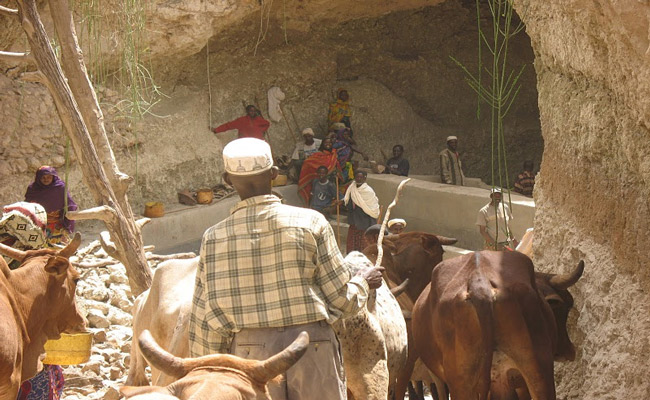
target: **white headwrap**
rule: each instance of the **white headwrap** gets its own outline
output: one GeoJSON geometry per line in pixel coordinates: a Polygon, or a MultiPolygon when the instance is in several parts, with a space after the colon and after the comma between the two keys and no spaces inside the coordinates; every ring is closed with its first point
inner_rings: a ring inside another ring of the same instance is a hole
{"type": "Polygon", "coordinates": [[[269,145],[266,141],[254,138],[240,138],[230,142],[224,147],[222,152],[225,169],[229,174],[236,175],[255,175],[271,169],[273,165],[271,150],[269,145]]]}
{"type": "Polygon", "coordinates": [[[398,223],[402,224],[405,228],[407,224],[405,220],[400,218],[397,218],[389,220],[387,224],[388,228],[390,228],[394,225],[398,223]]]}
{"type": "Polygon", "coordinates": [[[271,87],[268,91],[268,114],[270,119],[275,122],[279,122],[282,117],[282,112],[280,108],[280,102],[285,99],[285,95],[279,87],[271,87]]]}
{"type": "Polygon", "coordinates": [[[458,140],[457,137],[458,136],[448,136],[446,140],[447,142],[453,140],[458,140]]]}
{"type": "Polygon", "coordinates": [[[350,199],[357,205],[362,208],[362,210],[372,218],[377,218],[379,215],[379,209],[378,199],[373,189],[366,183],[365,183],[358,187],[355,182],[352,182],[347,189],[344,199],[345,204],[347,205],[350,199]]]}

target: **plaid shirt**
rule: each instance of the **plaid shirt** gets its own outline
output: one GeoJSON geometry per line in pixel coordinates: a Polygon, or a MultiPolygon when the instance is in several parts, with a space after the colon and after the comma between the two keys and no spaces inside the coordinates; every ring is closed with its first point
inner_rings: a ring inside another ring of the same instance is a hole
{"type": "Polygon", "coordinates": [[[324,320],[331,324],[338,319],[355,314],[365,305],[369,290],[367,283],[361,276],[351,277],[351,265],[341,254],[336,244],[331,226],[321,214],[313,210],[283,205],[277,197],[270,195],[251,197],[240,202],[231,210],[231,216],[206,231],[202,241],[190,322],[190,351],[192,356],[228,352],[233,335],[243,328],[282,327],[324,320]]]}

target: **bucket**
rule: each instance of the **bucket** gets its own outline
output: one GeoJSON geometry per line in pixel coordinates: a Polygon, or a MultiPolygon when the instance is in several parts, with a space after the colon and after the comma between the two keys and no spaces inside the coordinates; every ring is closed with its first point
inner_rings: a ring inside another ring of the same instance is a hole
{"type": "Polygon", "coordinates": [[[213,193],[212,189],[198,189],[197,192],[197,202],[200,204],[209,204],[212,202],[213,198],[213,193]]]}
{"type": "Polygon", "coordinates": [[[62,333],[60,339],[47,341],[44,346],[47,355],[43,361],[44,364],[63,365],[74,365],[84,363],[90,359],[93,335],[89,332],[82,333],[70,334],[62,333]]]}
{"type": "Polygon", "coordinates": [[[160,202],[146,202],[145,205],[144,215],[145,217],[154,218],[162,217],[164,214],[164,204],[160,202]]]}

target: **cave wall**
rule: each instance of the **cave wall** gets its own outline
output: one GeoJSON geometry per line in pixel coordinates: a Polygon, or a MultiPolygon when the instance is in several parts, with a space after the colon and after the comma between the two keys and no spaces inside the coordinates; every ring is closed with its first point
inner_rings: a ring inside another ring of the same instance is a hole
{"type": "Polygon", "coordinates": [[[557,364],[557,386],[560,399],[641,399],[650,396],[650,382],[646,379],[649,366],[650,341],[646,333],[650,328],[650,273],[648,269],[650,173],[650,59],[649,39],[650,5],[647,1],[626,2],[601,0],[545,1],[523,0],[517,3],[517,11],[522,15],[535,52],[535,66],[538,82],[540,118],[545,145],[542,164],[534,194],[537,208],[535,223],[535,262],[539,269],[566,271],[583,258],[586,264],[584,276],[574,289],[577,311],[570,318],[570,331],[579,352],[574,363],[557,364]]]}
{"type": "MultiPolygon", "coordinates": [[[[107,119],[107,130],[121,168],[130,175],[137,175],[138,182],[129,192],[137,212],[147,200],[176,201],[176,190],[212,186],[219,182],[222,169],[220,151],[235,136],[233,132],[215,137],[207,128],[243,115],[242,101],[259,103],[265,110],[267,89],[277,84],[287,94],[283,106],[291,121],[291,134],[284,121],[272,124],[269,134],[275,154],[290,154],[298,136],[293,116],[300,128],[311,126],[319,135],[325,134],[327,106],[339,86],[350,90],[356,141],[371,158],[383,162],[382,151],[390,156],[393,144],[403,143],[414,174],[439,174],[437,153],[445,147],[445,136],[457,134],[467,176],[478,176],[489,182],[489,132],[485,129],[488,109],[483,106],[481,121],[476,118],[476,96],[464,82],[463,72],[448,58],[453,55],[472,70],[476,70],[477,38],[474,2],[453,0],[420,9],[418,2],[401,2],[388,13],[385,5],[350,9],[334,18],[328,2],[295,3],[297,7],[288,7],[285,32],[281,3],[270,9],[267,34],[253,55],[259,32],[260,11],[247,2],[236,2],[236,6],[205,11],[190,1],[172,7],[166,2],[150,9],[151,59],[148,65],[164,95],[152,110],[157,115],[138,122],[127,121],[115,110],[120,101],[109,81],[103,83],[99,94],[107,119]],[[200,25],[188,30],[187,24],[200,25]]],[[[51,163],[60,168],[65,138],[46,92],[35,85],[19,83],[7,76],[1,83],[6,87],[2,104],[8,104],[0,128],[12,132],[10,143],[31,142],[31,137],[47,137],[47,145],[0,155],[11,167],[0,178],[6,189],[0,198],[5,204],[18,199],[31,179],[37,164],[51,163]],[[29,115],[43,126],[16,128],[16,106],[21,102],[29,105],[25,109],[48,108],[44,117],[29,115]],[[39,94],[23,96],[22,87],[39,94]]],[[[517,104],[506,122],[506,133],[511,140],[508,151],[513,176],[525,159],[533,159],[539,166],[543,145],[539,123],[532,48],[525,33],[514,40],[511,61],[513,69],[527,63],[517,104]]],[[[71,187],[75,197],[88,206],[90,201],[72,156],[71,187]]]]}

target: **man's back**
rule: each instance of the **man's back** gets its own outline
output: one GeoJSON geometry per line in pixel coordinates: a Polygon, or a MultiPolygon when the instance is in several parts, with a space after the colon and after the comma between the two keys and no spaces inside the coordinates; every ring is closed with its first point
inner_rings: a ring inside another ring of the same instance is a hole
{"type": "MultiPolygon", "coordinates": [[[[324,320],[332,322],[344,315],[355,312],[363,305],[368,288],[364,280],[356,277],[351,279],[349,269],[336,245],[331,227],[320,213],[313,210],[284,205],[274,195],[252,197],[239,203],[229,217],[206,231],[203,240],[193,304],[193,310],[200,328],[207,330],[198,336],[206,337],[208,330],[215,330],[224,337],[243,328],[282,327],[324,320]],[[343,289],[351,284],[353,290],[343,289]]],[[[198,345],[192,353],[206,354],[198,345]]],[[[209,352],[216,349],[204,349],[209,352]]]]}

